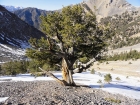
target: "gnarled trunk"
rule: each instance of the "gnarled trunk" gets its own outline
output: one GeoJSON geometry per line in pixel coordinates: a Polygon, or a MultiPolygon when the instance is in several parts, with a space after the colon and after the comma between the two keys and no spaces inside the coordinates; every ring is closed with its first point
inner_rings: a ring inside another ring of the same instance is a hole
{"type": "MultiPolygon", "coordinates": [[[[43,73],[44,74],[45,72],[46,75],[51,77],[62,85],[67,86],[76,86],[75,81],[74,83],[73,78],[72,74],[75,73],[80,73],[84,70],[82,69],[87,69],[90,65],[92,62],[96,61],[96,59],[94,58],[92,59],[88,62],[80,67],[73,70],[74,71],[69,70],[69,68],[70,64],[69,66],[64,58],[62,60],[62,76],[63,80],[58,79],[56,76],[49,72],[44,70],[43,69],[39,67],[39,68],[43,73]]],[[[71,67],[72,65],[74,63],[71,63],[71,67]]],[[[71,69],[73,68],[72,66],[71,69]]]]}
{"type": "Polygon", "coordinates": [[[63,81],[67,84],[65,85],[71,86],[75,86],[76,85],[74,81],[73,80],[72,72],[73,71],[69,70],[68,65],[65,59],[63,57],[62,62],[62,75],[63,81]]]}
{"type": "Polygon", "coordinates": [[[66,61],[63,57],[62,64],[62,78],[64,79],[61,80],[56,77],[56,76],[49,72],[44,70],[43,69],[39,67],[40,70],[48,76],[52,77],[52,78],[62,85],[67,86],[75,86],[76,85],[74,81],[73,82],[72,71],[70,70],[69,69],[66,61]]]}

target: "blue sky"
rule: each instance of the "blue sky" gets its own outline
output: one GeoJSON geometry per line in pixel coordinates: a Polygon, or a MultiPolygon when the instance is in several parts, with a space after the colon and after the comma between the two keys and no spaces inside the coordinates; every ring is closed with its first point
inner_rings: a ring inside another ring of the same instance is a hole
{"type": "MultiPolygon", "coordinates": [[[[51,10],[55,10],[60,9],[64,6],[66,6],[72,4],[76,4],[81,2],[84,0],[0,0],[0,4],[3,5],[9,6],[10,5],[14,6],[29,7],[35,7],[40,9],[51,10]]],[[[127,0],[129,3],[135,6],[139,6],[140,8],[140,0],[127,0]]]]}
{"type": "Polygon", "coordinates": [[[64,5],[65,6],[72,4],[76,4],[82,2],[82,0],[0,0],[0,4],[8,6],[10,5],[14,6],[27,7],[35,7],[40,9],[51,10],[61,9],[64,5]]]}
{"type": "Polygon", "coordinates": [[[129,3],[135,6],[136,6],[140,7],[140,0],[127,0],[129,3]]]}

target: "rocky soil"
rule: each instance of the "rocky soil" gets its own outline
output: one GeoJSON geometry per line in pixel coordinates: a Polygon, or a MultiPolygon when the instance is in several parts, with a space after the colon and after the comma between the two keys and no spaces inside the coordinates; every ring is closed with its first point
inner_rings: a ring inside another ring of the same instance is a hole
{"type": "Polygon", "coordinates": [[[20,81],[18,82],[1,82],[0,85],[0,97],[8,97],[10,98],[5,101],[6,102],[0,103],[0,105],[140,105],[140,100],[132,99],[116,94],[111,94],[107,92],[100,90],[93,89],[89,87],[79,85],[78,87],[73,87],[65,86],[67,87],[62,86],[57,83],[53,81],[42,81],[26,82],[20,81]]]}

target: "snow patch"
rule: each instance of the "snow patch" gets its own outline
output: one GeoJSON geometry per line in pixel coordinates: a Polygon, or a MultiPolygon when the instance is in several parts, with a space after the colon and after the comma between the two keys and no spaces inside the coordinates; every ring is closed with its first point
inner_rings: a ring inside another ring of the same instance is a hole
{"type": "Polygon", "coordinates": [[[9,52],[16,55],[25,55],[25,50],[24,49],[16,49],[16,50],[13,49],[3,44],[0,44],[0,46],[2,51],[9,52]],[[1,46],[3,46],[1,47],[1,46]],[[3,48],[2,47],[3,47],[3,48]]]}
{"type": "MultiPolygon", "coordinates": [[[[75,82],[78,83],[79,83],[90,86],[90,87],[98,89],[102,89],[102,90],[115,94],[121,94],[128,97],[136,99],[140,99],[140,81],[139,83],[140,78],[136,77],[138,78],[132,77],[126,78],[126,76],[119,75],[115,74],[111,74],[112,78],[112,82],[109,84],[105,83],[104,80],[104,75],[107,74],[103,72],[99,74],[97,71],[95,74],[91,74],[88,70],[88,72],[78,73],[74,74],[73,77],[75,82]],[[100,88],[101,84],[102,83],[97,83],[97,81],[98,81],[101,80],[103,85],[104,85],[103,88],[100,88]],[[120,79],[121,80],[116,80],[116,77],[119,77],[120,79]]],[[[1,76],[0,78],[0,82],[7,80],[5,79],[12,81],[10,82],[15,81],[32,81],[45,80],[49,81],[47,80],[53,80],[52,78],[48,77],[39,77],[35,78],[29,74],[20,74],[14,77],[10,76],[1,76]]],[[[62,74],[60,73],[54,73],[54,75],[60,79],[62,79],[62,74]]]]}
{"type": "Polygon", "coordinates": [[[6,101],[9,97],[0,97],[0,102],[2,102],[6,101]]]}
{"type": "Polygon", "coordinates": [[[3,5],[7,10],[13,12],[17,10],[23,9],[23,7],[13,6],[5,6],[3,5]]]}

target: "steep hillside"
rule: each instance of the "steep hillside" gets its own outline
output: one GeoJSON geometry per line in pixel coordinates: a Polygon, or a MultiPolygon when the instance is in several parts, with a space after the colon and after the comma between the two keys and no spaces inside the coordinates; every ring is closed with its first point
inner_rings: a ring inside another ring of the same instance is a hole
{"type": "Polygon", "coordinates": [[[139,39],[138,35],[140,32],[140,16],[138,15],[138,11],[133,11],[130,13],[131,12],[126,12],[120,15],[109,16],[105,18],[102,18],[100,24],[106,27],[110,27],[110,30],[113,30],[114,32],[113,36],[111,36],[110,45],[110,47],[114,49],[123,47],[124,46],[129,46],[134,45],[140,43],[140,37],[139,39]],[[134,36],[136,37],[133,37],[134,36]]]}
{"type": "Polygon", "coordinates": [[[0,5],[0,62],[6,61],[14,58],[15,59],[19,59],[19,55],[20,57],[24,55],[24,50],[21,50],[28,47],[29,47],[29,45],[28,41],[31,37],[35,38],[39,38],[44,37],[46,36],[41,32],[32,26],[28,25],[27,23],[23,21],[14,14],[10,12],[0,5]],[[17,52],[21,52],[20,54],[17,52]],[[21,48],[23,49],[20,49],[21,48]]]}
{"type": "Polygon", "coordinates": [[[21,9],[14,12],[16,15],[24,21],[32,26],[33,26],[38,29],[40,29],[40,24],[41,22],[40,17],[41,15],[45,16],[52,11],[39,10],[41,9],[33,8],[24,8],[26,9],[21,9]]]}
{"type": "Polygon", "coordinates": [[[6,10],[4,7],[0,6],[0,43],[5,44],[7,44],[23,48],[25,48],[27,44],[28,46],[28,39],[29,41],[30,37],[39,38],[42,36],[45,37],[45,35],[41,32],[39,31],[35,28],[29,25],[20,19],[14,14],[6,10]]]}
{"type": "Polygon", "coordinates": [[[25,51],[25,49],[18,48],[13,46],[4,44],[0,44],[0,64],[6,62],[7,61],[20,60],[26,60],[25,51]]]}
{"type": "Polygon", "coordinates": [[[93,12],[97,13],[96,14],[99,19],[102,18],[109,16],[112,16],[116,14],[120,15],[121,14],[127,11],[139,11],[139,15],[140,13],[140,8],[137,8],[128,3],[126,0],[84,0],[84,2],[82,3],[85,8],[90,8],[93,12]]]}

